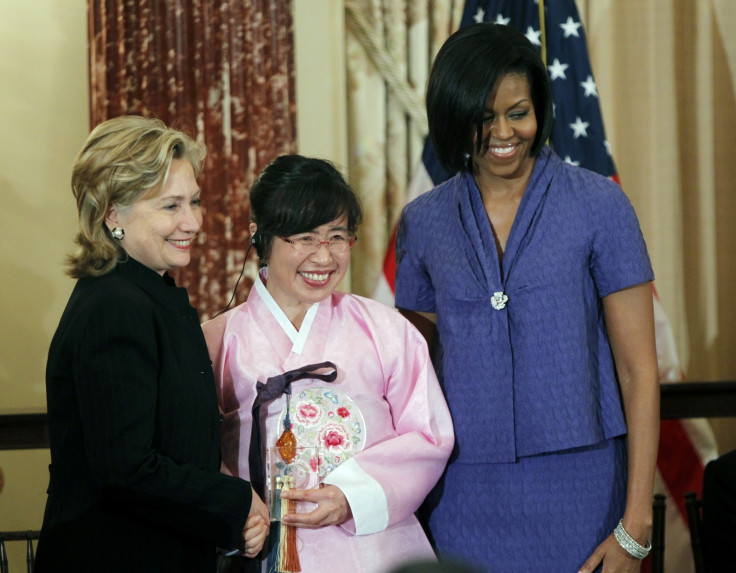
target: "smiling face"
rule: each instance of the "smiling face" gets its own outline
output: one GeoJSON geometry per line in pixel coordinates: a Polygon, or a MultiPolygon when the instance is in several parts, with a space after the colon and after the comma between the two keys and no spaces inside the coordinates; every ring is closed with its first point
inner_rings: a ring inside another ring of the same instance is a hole
{"type": "MultiPolygon", "coordinates": [[[[304,315],[311,305],[328,297],[335,290],[345,274],[350,260],[350,249],[340,253],[332,252],[327,244],[322,244],[314,253],[307,255],[301,254],[280,237],[274,237],[268,260],[268,274],[267,289],[290,320],[298,327],[304,315]]],[[[335,234],[348,235],[347,218],[343,216],[307,233],[301,233],[289,238],[294,238],[305,235],[313,235],[317,241],[325,241],[335,234]]]]}
{"type": "Polygon", "coordinates": [[[123,227],[124,237],[119,243],[129,256],[162,275],[166,271],[184,267],[190,262],[190,249],[194,238],[202,225],[203,216],[201,209],[200,190],[195,178],[192,164],[184,158],[172,160],[167,182],[163,189],[152,196],[140,199],[128,207],[114,207],[109,211],[106,221],[108,228],[123,227]]]}
{"type": "Polygon", "coordinates": [[[534,164],[531,150],[537,131],[537,122],[528,80],[524,75],[510,74],[501,78],[490,98],[484,117],[482,143],[479,150],[473,155],[474,173],[480,181],[486,181],[492,184],[494,179],[515,179],[529,177],[534,164]]]}

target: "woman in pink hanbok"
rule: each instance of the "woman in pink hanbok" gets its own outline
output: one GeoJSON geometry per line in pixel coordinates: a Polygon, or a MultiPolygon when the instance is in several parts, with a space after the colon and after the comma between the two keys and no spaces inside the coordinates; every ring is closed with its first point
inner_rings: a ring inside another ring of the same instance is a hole
{"type": "Polygon", "coordinates": [[[326,161],[294,155],[279,157],[263,171],[251,190],[252,237],[262,268],[245,303],[206,323],[204,329],[214,367],[223,417],[223,471],[265,485],[272,508],[271,552],[259,567],[269,571],[384,573],[412,560],[433,558],[433,551],[414,513],[442,474],[455,440],[450,415],[421,334],[394,309],[374,301],[335,290],[346,273],[362,212],[356,195],[336,169],[326,161]]]}

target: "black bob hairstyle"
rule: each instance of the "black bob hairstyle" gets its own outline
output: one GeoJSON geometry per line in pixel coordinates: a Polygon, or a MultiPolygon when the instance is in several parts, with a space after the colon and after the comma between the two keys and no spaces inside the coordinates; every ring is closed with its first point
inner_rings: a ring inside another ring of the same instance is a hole
{"type": "Polygon", "coordinates": [[[333,164],[326,160],[295,155],[284,155],[277,158],[265,168],[255,181],[250,191],[251,219],[258,227],[252,239],[261,264],[267,264],[274,236],[289,236],[310,231],[341,217],[346,216],[348,233],[354,236],[362,220],[362,207],[356,194],[333,164]]]}
{"type": "Polygon", "coordinates": [[[536,156],[551,133],[553,118],[553,103],[547,71],[538,51],[522,33],[511,27],[493,23],[477,23],[462,28],[450,36],[440,49],[433,64],[428,81],[426,101],[430,137],[439,160],[447,170],[465,172],[471,167],[466,155],[473,155],[473,138],[475,134],[478,151],[482,142],[482,122],[492,92],[502,78],[508,74],[525,76],[529,84],[538,127],[531,151],[532,156],[536,156]]]}

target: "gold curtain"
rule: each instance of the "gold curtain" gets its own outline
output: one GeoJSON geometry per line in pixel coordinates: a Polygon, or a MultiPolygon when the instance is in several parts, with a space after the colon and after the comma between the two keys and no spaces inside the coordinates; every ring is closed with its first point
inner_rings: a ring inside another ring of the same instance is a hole
{"type": "MultiPolygon", "coordinates": [[[[593,68],[596,74],[606,127],[623,186],[637,210],[655,270],[657,291],[672,325],[686,375],[691,380],[736,380],[736,299],[733,294],[736,283],[736,184],[736,161],[731,157],[736,149],[736,37],[730,32],[736,25],[736,4],[731,0],[659,0],[651,3],[634,0],[587,0],[583,2],[593,68]]],[[[735,424],[733,420],[712,420],[721,453],[736,448],[735,424]]]]}
{"type": "Polygon", "coordinates": [[[406,201],[407,186],[412,173],[420,158],[424,139],[427,133],[424,91],[431,61],[445,39],[459,26],[464,2],[449,0],[345,0],[347,39],[347,61],[348,169],[350,182],[363,201],[365,218],[360,230],[351,266],[351,284],[353,292],[371,296],[378,281],[386,251],[401,210],[406,201]]]}
{"type": "MultiPolygon", "coordinates": [[[[275,156],[296,151],[294,57],[291,0],[88,0],[90,89],[90,120],[92,126],[117,115],[134,114],[158,118],[204,143],[209,153],[199,183],[203,190],[204,224],[191,265],[177,273],[177,281],[188,288],[192,302],[204,320],[226,306],[241,270],[249,238],[250,207],[247,193],[255,177],[275,156]]],[[[251,253],[235,302],[244,300],[256,272],[255,255],[251,253]]]]}

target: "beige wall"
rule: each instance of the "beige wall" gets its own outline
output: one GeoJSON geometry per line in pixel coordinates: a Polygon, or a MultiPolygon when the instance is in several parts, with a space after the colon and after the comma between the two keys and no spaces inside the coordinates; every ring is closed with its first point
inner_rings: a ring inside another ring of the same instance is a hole
{"type": "Polygon", "coordinates": [[[297,136],[299,154],[326,158],[335,162],[345,171],[347,164],[346,90],[345,68],[343,0],[293,0],[294,19],[297,107],[297,136]]]}
{"type": "Polygon", "coordinates": [[[3,135],[0,139],[0,192],[4,201],[0,213],[0,275],[2,283],[2,301],[0,305],[0,408],[45,408],[44,373],[46,349],[73,283],[63,276],[63,261],[75,229],[75,208],[69,185],[70,165],[88,130],[88,109],[86,65],[85,0],[3,0],[0,6],[0,108],[3,135]]]}
{"type": "MultiPolygon", "coordinates": [[[[88,130],[88,110],[86,63],[86,0],[1,0],[0,6],[0,175],[0,294],[0,411],[45,410],[44,370],[48,345],[73,283],[63,276],[63,258],[70,245],[76,223],[75,210],[68,182],[72,161],[88,130]]],[[[48,450],[0,451],[0,463],[5,475],[5,485],[0,497],[0,528],[18,529],[38,528],[42,518],[48,474],[46,469],[49,459],[48,450]]],[[[14,543],[9,547],[11,562],[16,568],[25,567],[22,544],[14,543]]]]}

